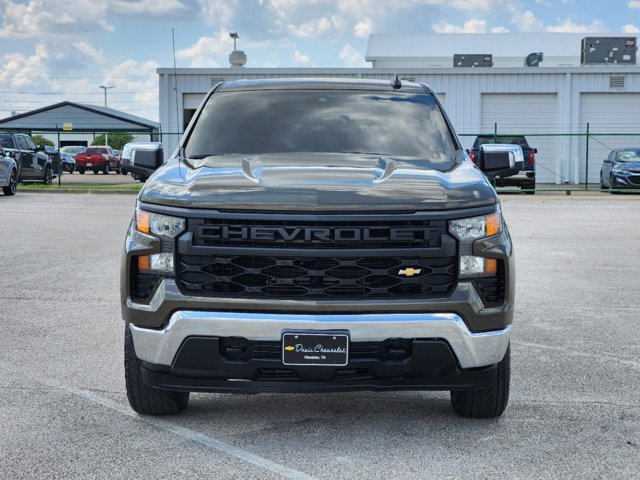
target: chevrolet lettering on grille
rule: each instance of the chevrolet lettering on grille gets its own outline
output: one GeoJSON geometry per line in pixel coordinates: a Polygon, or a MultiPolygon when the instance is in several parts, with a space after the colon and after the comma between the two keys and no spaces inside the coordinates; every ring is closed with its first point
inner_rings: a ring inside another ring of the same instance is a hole
{"type": "Polygon", "coordinates": [[[350,242],[369,241],[373,242],[388,241],[423,241],[425,246],[429,246],[437,237],[439,231],[435,228],[424,227],[290,227],[244,226],[211,225],[199,225],[198,230],[198,237],[202,239],[215,240],[224,240],[233,242],[254,241],[271,241],[276,242],[285,241],[322,243],[327,242],[350,242]]]}

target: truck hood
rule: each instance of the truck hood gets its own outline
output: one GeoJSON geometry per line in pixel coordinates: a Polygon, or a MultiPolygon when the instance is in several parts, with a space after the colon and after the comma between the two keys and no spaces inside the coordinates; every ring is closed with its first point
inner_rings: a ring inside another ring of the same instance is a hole
{"type": "Polygon", "coordinates": [[[373,212],[435,210],[478,207],[497,203],[496,193],[482,173],[467,160],[457,164],[448,172],[431,169],[429,161],[359,154],[288,153],[280,154],[214,156],[196,160],[170,160],[149,178],[139,197],[142,202],[169,206],[223,210],[266,211],[369,211],[373,212]]]}

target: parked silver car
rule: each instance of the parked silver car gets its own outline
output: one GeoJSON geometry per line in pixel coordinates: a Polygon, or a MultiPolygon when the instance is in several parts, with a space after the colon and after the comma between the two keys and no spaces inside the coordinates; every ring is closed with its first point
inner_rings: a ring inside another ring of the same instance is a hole
{"type": "Polygon", "coordinates": [[[2,187],[4,195],[10,196],[15,195],[17,186],[18,174],[18,167],[15,161],[8,152],[6,154],[1,147],[0,150],[0,187],[2,187]]]}

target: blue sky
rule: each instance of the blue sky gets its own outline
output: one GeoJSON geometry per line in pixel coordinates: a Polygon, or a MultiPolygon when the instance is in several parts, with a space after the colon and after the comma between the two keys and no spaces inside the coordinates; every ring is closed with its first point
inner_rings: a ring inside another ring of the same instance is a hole
{"type": "Polygon", "coordinates": [[[173,66],[171,28],[175,33],[178,67],[226,67],[232,46],[228,33],[237,30],[241,36],[238,47],[248,54],[248,67],[369,67],[364,60],[368,35],[374,33],[463,32],[595,32],[637,35],[640,31],[640,0],[259,0],[0,0],[0,118],[8,117],[13,110],[21,113],[64,100],[103,105],[102,85],[114,86],[108,93],[108,106],[154,120],[158,119],[158,85],[156,68],[173,66]]]}

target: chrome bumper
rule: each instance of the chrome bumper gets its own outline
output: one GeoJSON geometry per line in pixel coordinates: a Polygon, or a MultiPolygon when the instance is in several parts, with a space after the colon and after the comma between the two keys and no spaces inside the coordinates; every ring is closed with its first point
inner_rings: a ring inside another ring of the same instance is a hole
{"type": "Polygon", "coordinates": [[[130,325],[137,357],[144,361],[158,365],[171,365],[174,358],[185,338],[192,336],[244,337],[250,340],[279,341],[284,330],[349,330],[351,341],[382,341],[389,338],[445,339],[453,350],[462,368],[482,367],[498,363],[503,358],[509,343],[511,327],[495,331],[479,333],[471,333],[458,315],[446,313],[434,314],[389,314],[303,315],[250,313],[180,311],[173,314],[166,328],[159,330],[147,329],[130,325]]]}

